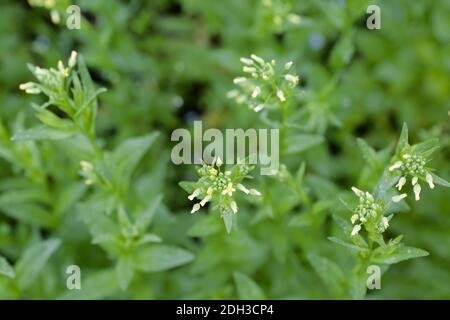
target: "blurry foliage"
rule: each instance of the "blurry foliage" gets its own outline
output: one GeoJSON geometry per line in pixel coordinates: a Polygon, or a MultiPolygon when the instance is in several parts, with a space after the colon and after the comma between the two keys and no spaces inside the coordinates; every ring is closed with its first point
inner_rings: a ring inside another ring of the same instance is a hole
{"type": "MultiPolygon", "coordinates": [[[[352,214],[338,199],[351,197],[350,186],[371,190],[388,162],[404,121],[408,124],[410,141],[416,142],[440,137],[441,151],[434,154],[431,164],[444,179],[450,176],[449,160],[450,24],[450,0],[412,2],[408,1],[326,0],[285,1],[231,0],[74,1],[83,13],[81,30],[68,30],[65,26],[65,1],[54,1],[62,20],[55,24],[47,7],[31,6],[25,1],[4,0],[1,5],[0,42],[0,298],[20,298],[127,298],[131,299],[186,298],[198,299],[235,298],[255,299],[264,298],[336,299],[361,296],[349,294],[358,274],[354,272],[355,256],[348,250],[326,239],[344,236],[332,217],[349,221],[352,214]],[[174,128],[191,127],[193,120],[201,119],[207,127],[228,128],[266,127],[280,119],[265,118],[227,98],[235,77],[241,75],[241,58],[253,54],[282,62],[294,61],[299,81],[287,123],[287,143],[278,177],[257,177],[250,183],[264,195],[256,201],[239,201],[238,226],[229,236],[219,217],[201,212],[190,215],[191,204],[177,183],[182,180],[195,181],[195,166],[174,166],[170,160],[170,134],[174,128]],[[43,96],[25,95],[18,85],[31,80],[26,63],[44,67],[54,66],[74,49],[82,54],[96,87],[108,89],[99,96],[96,133],[99,148],[108,154],[138,154],[123,191],[127,212],[104,213],[111,203],[97,186],[86,186],[79,174],[85,143],[76,137],[58,141],[11,141],[11,137],[39,123],[29,103],[44,104],[43,96]],[[146,246],[130,260],[107,244],[137,226],[130,223],[146,212],[145,226],[152,230],[147,240],[163,242],[146,246]],[[81,267],[82,290],[67,291],[65,269],[74,263],[81,267]],[[381,5],[382,30],[366,30],[367,4],[381,5]],[[145,154],[131,137],[144,136],[159,131],[160,135],[145,154]],[[122,232],[109,220],[120,218],[122,232]],[[91,200],[104,197],[104,203],[91,200]],[[95,239],[101,229],[103,236],[95,239]]],[[[411,211],[397,214],[386,233],[389,239],[404,234],[404,243],[427,250],[429,257],[410,260],[383,269],[382,290],[369,290],[366,298],[450,298],[450,206],[446,188],[433,189],[423,188],[421,202],[408,201],[411,211]]]]}

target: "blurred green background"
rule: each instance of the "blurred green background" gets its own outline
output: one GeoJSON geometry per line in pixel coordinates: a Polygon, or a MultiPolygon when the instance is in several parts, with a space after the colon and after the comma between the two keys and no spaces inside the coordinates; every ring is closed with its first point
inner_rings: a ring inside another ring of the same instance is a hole
{"type": "MultiPolygon", "coordinates": [[[[309,264],[306,253],[317,252],[336,262],[347,275],[354,264],[351,254],[325,239],[337,229],[329,215],[344,210],[329,203],[320,209],[320,201],[334,201],[352,186],[371,187],[361,174],[365,164],[355,142],[356,137],[363,137],[377,150],[396,143],[403,121],[408,124],[412,143],[431,137],[440,137],[442,150],[432,163],[442,177],[449,179],[450,41],[450,1],[371,1],[359,0],[319,1],[199,0],[73,1],[82,8],[81,30],[68,30],[65,25],[65,8],[73,2],[56,0],[54,6],[46,8],[33,1],[1,0],[0,15],[0,193],[0,253],[12,263],[20,259],[26,247],[38,238],[58,237],[63,244],[46,264],[36,281],[20,294],[0,277],[0,297],[42,299],[64,298],[193,299],[242,298],[237,286],[239,276],[244,274],[258,284],[266,298],[319,299],[348,298],[345,294],[321,281],[309,264]],[[164,242],[181,246],[194,253],[194,261],[180,268],[162,272],[138,274],[127,291],[119,290],[111,271],[114,264],[100,248],[92,244],[86,227],[77,216],[77,206],[91,191],[84,187],[78,175],[78,161],[68,142],[40,142],[26,146],[12,142],[9,137],[19,129],[37,123],[29,103],[41,101],[42,97],[25,95],[17,86],[31,79],[26,63],[49,67],[68,57],[72,49],[82,52],[95,83],[108,89],[99,99],[98,134],[105,148],[112,148],[126,138],[159,130],[162,134],[141,164],[135,178],[136,187],[149,199],[158,194],[164,194],[164,204],[157,213],[152,230],[163,238],[164,242]],[[267,177],[258,177],[253,185],[267,193],[262,203],[240,205],[238,231],[226,236],[221,222],[205,222],[205,213],[190,215],[190,204],[177,182],[195,179],[193,166],[175,166],[170,161],[170,133],[177,128],[191,128],[193,120],[202,119],[205,126],[217,128],[246,128],[263,126],[255,113],[225,97],[233,87],[232,79],[241,74],[239,58],[252,53],[283,63],[292,59],[301,79],[298,90],[308,93],[302,107],[309,108],[316,123],[314,134],[323,135],[324,141],[283,161],[293,173],[305,161],[309,195],[318,205],[316,218],[295,223],[297,216],[311,214],[311,208],[296,200],[285,185],[267,177]],[[82,270],[84,292],[67,291],[65,287],[65,266],[76,263],[82,270]],[[32,196],[14,198],[7,192],[21,185],[38,184],[39,179],[50,181],[51,189],[37,191],[32,196]],[[381,7],[381,30],[368,30],[366,8],[371,3],[381,7]],[[37,212],[54,210],[58,206],[63,208],[56,222],[47,225],[29,217],[37,212]],[[50,10],[58,11],[62,20],[58,25],[52,22],[50,10]],[[341,121],[338,125],[327,120],[331,112],[341,121]],[[335,84],[330,91],[323,91],[331,82],[335,84]],[[300,23],[293,19],[291,15],[300,15],[300,23]],[[65,197],[68,188],[75,191],[65,197]]],[[[411,211],[394,216],[388,236],[404,234],[406,244],[426,249],[431,256],[401,263],[390,268],[382,279],[382,289],[368,292],[367,298],[398,299],[450,298],[450,214],[449,193],[443,187],[424,191],[423,201],[411,203],[411,211]]]]}

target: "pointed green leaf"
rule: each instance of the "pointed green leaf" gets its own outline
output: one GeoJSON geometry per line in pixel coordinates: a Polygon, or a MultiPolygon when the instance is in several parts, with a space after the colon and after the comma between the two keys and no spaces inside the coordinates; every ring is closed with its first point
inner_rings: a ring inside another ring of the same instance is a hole
{"type": "Polygon", "coordinates": [[[60,239],[50,239],[40,242],[34,243],[29,247],[26,250],[22,256],[18,261],[15,267],[16,276],[18,285],[21,289],[26,289],[32,284],[44,267],[46,263],[50,257],[56,250],[60,245],[60,239]]]}
{"type": "Polygon", "coordinates": [[[262,300],[266,299],[266,298],[261,288],[250,278],[244,274],[237,272],[236,271],[233,275],[239,299],[244,300],[262,300]]]}
{"type": "Polygon", "coordinates": [[[403,123],[402,129],[398,143],[396,149],[396,156],[399,157],[401,152],[405,146],[406,147],[409,144],[408,139],[409,141],[408,132],[408,128],[406,123],[403,123]]]}
{"type": "Polygon", "coordinates": [[[20,132],[16,133],[11,139],[14,141],[31,140],[57,140],[66,139],[76,134],[76,131],[66,130],[61,130],[50,128],[46,126],[42,125],[43,126],[39,126],[20,132]]]}
{"type": "Polygon", "coordinates": [[[15,278],[15,273],[13,268],[9,263],[4,257],[0,256],[0,274],[1,274],[10,278],[15,278]]]}
{"type": "Polygon", "coordinates": [[[130,283],[134,273],[133,261],[131,257],[129,255],[125,255],[120,257],[116,265],[116,273],[117,279],[119,286],[122,290],[126,290],[128,288],[129,284],[130,283]]]}
{"type": "Polygon", "coordinates": [[[148,272],[155,272],[162,271],[170,269],[181,266],[190,262],[195,258],[192,253],[184,249],[178,247],[166,245],[153,245],[146,248],[142,248],[136,255],[134,263],[135,267],[141,270],[148,272]]]}
{"type": "Polygon", "coordinates": [[[402,261],[415,258],[427,256],[430,254],[426,251],[418,248],[403,246],[397,248],[394,252],[384,254],[376,255],[372,258],[372,262],[376,263],[387,264],[395,264],[402,261]]]}
{"type": "Polygon", "coordinates": [[[450,187],[450,183],[444,179],[440,177],[433,173],[431,173],[431,174],[433,178],[434,183],[445,187],[450,187]]]}

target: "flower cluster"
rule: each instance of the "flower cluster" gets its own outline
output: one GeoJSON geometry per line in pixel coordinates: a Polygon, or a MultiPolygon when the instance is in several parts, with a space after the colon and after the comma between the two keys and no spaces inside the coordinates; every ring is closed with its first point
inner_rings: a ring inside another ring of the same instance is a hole
{"type": "Polygon", "coordinates": [[[64,88],[66,78],[68,78],[71,70],[75,67],[77,59],[77,51],[72,51],[68,63],[67,68],[62,61],[58,61],[57,69],[52,68],[48,69],[42,68],[35,66],[29,65],[29,67],[37,79],[39,83],[31,82],[24,83],[19,86],[21,90],[23,90],[29,94],[39,94],[42,92],[46,94],[50,99],[56,100],[61,92],[64,88]]]}
{"type": "MultiPolygon", "coordinates": [[[[411,182],[415,196],[415,201],[420,200],[421,187],[419,183],[419,179],[426,181],[431,189],[434,189],[435,186],[433,181],[433,177],[430,172],[430,169],[425,167],[427,160],[423,155],[417,154],[404,153],[401,157],[403,159],[397,161],[389,167],[389,171],[393,172],[397,171],[401,173],[401,176],[396,185],[396,187],[400,192],[407,181],[407,177],[411,177],[411,182]]],[[[402,195],[393,197],[393,201],[397,202],[406,196],[406,194],[400,194],[402,195]]]]}
{"type": "Polygon", "coordinates": [[[301,21],[301,17],[298,15],[291,12],[291,7],[290,3],[286,3],[286,1],[274,0],[263,0],[262,2],[263,6],[267,13],[268,18],[271,19],[275,27],[281,31],[283,27],[285,27],[290,24],[295,25],[299,25],[301,21]]]}
{"type": "Polygon", "coordinates": [[[41,7],[50,10],[50,15],[51,19],[54,24],[58,24],[61,20],[61,16],[56,8],[56,0],[28,0],[29,5],[33,7],[41,7]]]}
{"type": "Polygon", "coordinates": [[[210,201],[214,199],[218,201],[220,213],[222,214],[230,211],[237,214],[238,209],[236,201],[233,198],[233,193],[238,189],[246,194],[258,196],[262,194],[254,189],[247,189],[241,182],[253,168],[245,163],[241,163],[234,166],[231,170],[222,172],[221,168],[223,164],[221,158],[216,158],[210,166],[204,162],[202,166],[196,170],[200,177],[200,178],[195,185],[195,189],[188,197],[189,200],[194,201],[194,199],[201,199],[201,201],[194,204],[191,213],[194,213],[210,201]]]}
{"type": "Polygon", "coordinates": [[[382,233],[388,228],[390,219],[392,218],[392,216],[386,217],[383,214],[383,205],[380,201],[376,201],[374,197],[371,193],[360,190],[352,186],[352,191],[358,196],[359,200],[359,205],[355,208],[354,213],[351,217],[351,221],[354,226],[350,235],[354,236],[358,234],[361,229],[363,225],[369,233],[382,233]]]}
{"type": "Polygon", "coordinates": [[[278,71],[276,68],[276,61],[267,62],[262,58],[253,54],[248,58],[240,58],[243,65],[243,72],[248,74],[248,77],[238,77],[233,80],[234,84],[238,85],[239,89],[232,90],[227,94],[228,98],[234,99],[239,104],[245,104],[251,109],[258,112],[267,107],[276,106],[285,102],[288,96],[299,81],[299,77],[288,72],[292,69],[293,62],[289,62],[285,64],[283,70],[278,71]]]}

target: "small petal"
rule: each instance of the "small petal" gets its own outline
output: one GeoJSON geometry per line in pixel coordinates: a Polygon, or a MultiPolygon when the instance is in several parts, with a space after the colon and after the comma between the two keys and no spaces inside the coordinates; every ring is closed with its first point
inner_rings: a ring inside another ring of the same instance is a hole
{"type": "Polygon", "coordinates": [[[280,101],[283,102],[286,100],[285,96],[282,90],[278,90],[276,94],[280,101]]]}
{"type": "Polygon", "coordinates": [[[426,176],[426,180],[429,185],[430,188],[433,189],[434,189],[435,186],[433,182],[433,178],[431,174],[429,173],[427,173],[426,176]]]}
{"type": "Polygon", "coordinates": [[[233,82],[235,84],[239,84],[243,83],[247,81],[247,78],[243,77],[238,77],[234,79],[233,82]]]}
{"type": "Polygon", "coordinates": [[[413,190],[415,194],[415,199],[416,201],[420,200],[420,195],[421,189],[420,184],[416,184],[413,189],[413,190]]]}
{"type": "Polygon", "coordinates": [[[252,98],[254,98],[258,97],[261,92],[261,90],[259,86],[258,86],[253,90],[252,94],[252,98]]]}
{"type": "Polygon", "coordinates": [[[238,189],[246,194],[249,194],[250,191],[243,185],[242,184],[238,184],[237,187],[238,189]]]}
{"type": "Polygon", "coordinates": [[[232,201],[230,205],[231,208],[234,213],[237,213],[238,209],[237,205],[235,201],[232,201]]]}
{"type": "Polygon", "coordinates": [[[264,104],[260,104],[258,105],[253,109],[255,112],[259,112],[260,111],[264,108],[264,104]]]}
{"type": "Polygon", "coordinates": [[[250,195],[259,196],[261,196],[261,194],[258,190],[254,189],[250,189],[249,191],[250,195]]]}
{"type": "Polygon", "coordinates": [[[412,179],[412,184],[413,186],[417,184],[418,180],[418,177],[416,176],[415,175],[412,179]]]}
{"type": "Polygon", "coordinates": [[[286,74],[284,78],[288,81],[295,85],[298,84],[299,80],[299,78],[300,77],[289,74],[286,74]]]}
{"type": "Polygon", "coordinates": [[[406,195],[408,194],[404,193],[403,194],[395,196],[392,197],[392,201],[396,203],[400,202],[400,201],[408,196],[406,195]]]}
{"type": "Polygon", "coordinates": [[[355,225],[351,233],[352,236],[354,236],[358,234],[361,229],[361,225],[355,225]]]}
{"type": "Polygon", "coordinates": [[[72,68],[76,65],[77,57],[77,53],[76,51],[72,51],[68,62],[69,67],[72,68]]]}
{"type": "Polygon", "coordinates": [[[193,193],[188,196],[188,199],[191,201],[200,194],[201,190],[199,189],[195,189],[193,193]]]}
{"type": "Polygon", "coordinates": [[[369,192],[365,192],[366,198],[371,201],[374,201],[374,197],[369,192]]]}
{"type": "Polygon", "coordinates": [[[207,195],[206,197],[201,200],[200,205],[203,206],[209,201],[210,201],[212,197],[210,196],[212,195],[207,195]]]}
{"type": "Polygon", "coordinates": [[[217,157],[216,164],[218,167],[222,166],[223,162],[221,158],[219,157],[217,157]]]}
{"type": "Polygon", "coordinates": [[[197,203],[198,204],[194,204],[193,209],[192,207],[191,213],[194,213],[200,209],[200,205],[197,203]]]}
{"type": "Polygon", "coordinates": [[[385,229],[388,228],[389,224],[389,221],[387,217],[382,217],[382,222],[385,229]]]}
{"type": "Polygon", "coordinates": [[[228,92],[226,96],[231,99],[235,98],[239,95],[239,91],[237,90],[232,90],[228,92]]]}
{"type": "Polygon", "coordinates": [[[257,69],[253,67],[244,66],[243,68],[243,72],[250,73],[256,73],[257,71],[257,69]]]}
{"type": "Polygon", "coordinates": [[[264,59],[261,58],[261,57],[254,55],[256,54],[251,54],[251,58],[255,61],[260,64],[264,64],[265,63],[264,59]]]}
{"type": "Polygon", "coordinates": [[[241,60],[240,61],[244,64],[249,65],[253,65],[254,61],[248,58],[243,57],[239,59],[241,60]]]}
{"type": "Polygon", "coordinates": [[[351,189],[358,197],[362,197],[364,194],[364,192],[355,187],[352,187],[351,189]]]}
{"type": "Polygon", "coordinates": [[[353,216],[352,214],[351,221],[353,225],[357,220],[358,220],[359,216],[358,214],[354,214],[353,216]]]}
{"type": "Polygon", "coordinates": [[[287,62],[284,66],[285,70],[289,70],[292,66],[293,65],[293,61],[291,61],[287,62]]]}
{"type": "Polygon", "coordinates": [[[389,167],[389,171],[393,171],[401,167],[402,165],[402,161],[397,161],[397,162],[393,164],[393,165],[389,167]]]}
{"type": "Polygon", "coordinates": [[[401,177],[396,185],[396,188],[400,191],[405,184],[406,183],[406,179],[405,177],[401,177]]]}

